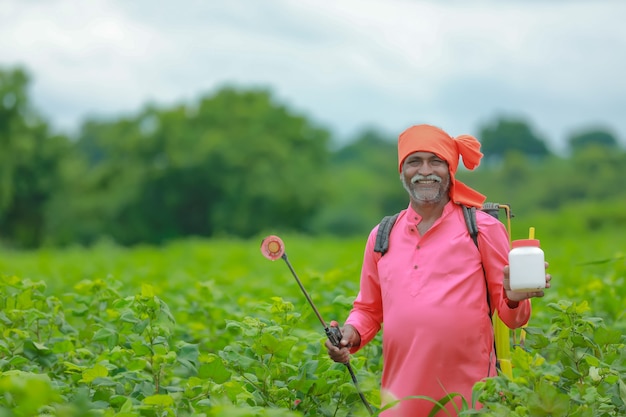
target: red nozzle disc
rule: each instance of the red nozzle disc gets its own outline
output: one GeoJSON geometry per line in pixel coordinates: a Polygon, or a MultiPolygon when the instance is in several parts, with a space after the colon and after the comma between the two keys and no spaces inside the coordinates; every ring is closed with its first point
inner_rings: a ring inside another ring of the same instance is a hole
{"type": "Polygon", "coordinates": [[[264,257],[273,261],[278,259],[282,257],[284,253],[284,245],[282,240],[278,236],[272,235],[267,237],[262,241],[261,246],[261,252],[264,257]]]}

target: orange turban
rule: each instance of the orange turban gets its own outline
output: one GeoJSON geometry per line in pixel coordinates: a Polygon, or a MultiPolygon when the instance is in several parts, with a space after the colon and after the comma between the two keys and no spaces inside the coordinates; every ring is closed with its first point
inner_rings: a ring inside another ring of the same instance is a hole
{"type": "Polygon", "coordinates": [[[461,156],[465,167],[472,170],[478,166],[483,155],[480,151],[480,142],[471,135],[463,135],[453,138],[440,128],[429,125],[416,125],[409,128],[399,135],[398,148],[399,171],[401,172],[405,158],[415,152],[432,152],[447,162],[450,175],[450,186],[449,195],[452,201],[456,203],[480,208],[487,197],[454,178],[461,156]]]}

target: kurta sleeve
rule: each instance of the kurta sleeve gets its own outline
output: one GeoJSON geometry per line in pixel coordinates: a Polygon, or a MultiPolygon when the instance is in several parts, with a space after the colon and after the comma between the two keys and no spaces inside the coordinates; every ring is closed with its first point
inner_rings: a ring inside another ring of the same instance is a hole
{"type": "Polygon", "coordinates": [[[526,324],[530,318],[531,312],[530,300],[521,300],[516,308],[508,307],[503,286],[503,267],[508,264],[509,238],[504,225],[499,221],[486,213],[476,211],[479,230],[478,238],[480,251],[488,285],[491,310],[492,315],[496,309],[500,318],[510,329],[518,328],[526,324]]]}
{"type": "Polygon", "coordinates": [[[351,353],[354,353],[371,341],[376,335],[381,328],[383,320],[382,299],[380,283],[378,274],[377,261],[381,256],[374,252],[374,247],[378,226],[376,226],[369,235],[365,248],[360,281],[360,290],[353,304],[353,307],[345,323],[350,324],[358,330],[361,337],[361,346],[351,349],[351,353]]]}

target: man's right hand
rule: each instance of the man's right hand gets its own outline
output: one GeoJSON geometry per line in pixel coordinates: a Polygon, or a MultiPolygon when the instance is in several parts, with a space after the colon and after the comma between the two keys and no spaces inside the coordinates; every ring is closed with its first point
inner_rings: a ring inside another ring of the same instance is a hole
{"type": "Polygon", "coordinates": [[[345,364],[349,362],[350,356],[350,348],[359,346],[361,342],[361,338],[359,332],[351,325],[348,324],[341,328],[342,338],[340,342],[340,347],[335,346],[327,339],[325,344],[329,355],[332,360],[336,362],[345,364]]]}

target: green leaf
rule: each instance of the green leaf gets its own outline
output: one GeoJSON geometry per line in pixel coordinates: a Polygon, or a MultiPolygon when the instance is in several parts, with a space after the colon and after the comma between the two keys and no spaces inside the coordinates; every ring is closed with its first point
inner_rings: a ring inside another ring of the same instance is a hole
{"type": "Polygon", "coordinates": [[[621,344],[622,332],[617,329],[608,329],[602,326],[597,328],[594,335],[594,339],[597,344],[601,346],[609,345],[614,344],[621,344]]]}
{"type": "Polygon", "coordinates": [[[573,367],[567,366],[569,367],[565,367],[562,373],[562,376],[571,380],[576,380],[582,377],[582,374],[577,370],[573,367]]]}
{"type": "Polygon", "coordinates": [[[268,353],[273,354],[281,348],[281,341],[273,335],[269,333],[264,333],[259,340],[260,345],[263,354],[268,353]]]}
{"type": "Polygon", "coordinates": [[[571,304],[571,302],[563,300],[562,300],[557,303],[550,303],[549,302],[548,307],[558,312],[562,313],[566,311],[567,309],[571,304]]]}
{"type": "Polygon", "coordinates": [[[33,346],[39,351],[41,352],[45,351],[49,351],[50,349],[46,346],[43,344],[37,342],[33,342],[33,346]]]}
{"type": "Polygon", "coordinates": [[[152,298],[156,295],[153,286],[145,283],[142,283],[141,288],[141,297],[144,298],[152,298]]]}
{"type": "Polygon", "coordinates": [[[120,384],[110,378],[105,378],[99,377],[94,379],[91,383],[92,383],[94,387],[114,387],[120,384]]]}
{"type": "Polygon", "coordinates": [[[575,305],[575,312],[580,315],[581,315],[590,311],[591,311],[591,308],[588,302],[585,300],[580,303],[575,305]]]}
{"type": "Polygon", "coordinates": [[[17,307],[22,310],[26,310],[32,308],[33,304],[31,297],[31,290],[26,290],[19,294],[17,298],[17,307]]]}
{"type": "Polygon", "coordinates": [[[589,355],[585,355],[584,358],[584,359],[588,365],[595,367],[598,367],[600,364],[600,360],[594,356],[589,355]]]}
{"type": "Polygon", "coordinates": [[[171,407],[174,403],[174,399],[170,396],[166,394],[157,394],[144,398],[143,403],[147,405],[154,405],[162,407],[171,407]]]}
{"type": "Polygon", "coordinates": [[[151,355],[153,352],[150,346],[145,343],[145,342],[137,340],[139,341],[132,342],[131,347],[137,356],[142,356],[151,355]]]}
{"type": "Polygon", "coordinates": [[[529,326],[528,327],[524,327],[523,329],[527,334],[531,335],[535,335],[544,334],[544,330],[542,328],[529,326]]]}
{"type": "Polygon", "coordinates": [[[31,340],[25,340],[23,343],[23,352],[24,356],[31,360],[34,360],[46,367],[50,367],[57,362],[57,355],[50,351],[45,345],[35,342],[31,340]]]}
{"type": "Polygon", "coordinates": [[[569,405],[569,396],[561,393],[553,385],[542,382],[537,385],[535,392],[530,397],[528,403],[528,408],[532,417],[565,417],[568,415],[569,405]]]}
{"type": "Polygon", "coordinates": [[[443,409],[447,403],[451,402],[454,398],[459,397],[462,401],[462,405],[461,410],[467,410],[468,407],[466,399],[459,393],[450,393],[445,396],[437,401],[437,405],[436,403],[428,415],[428,417],[433,417],[439,413],[443,409]]]}
{"type": "Polygon", "coordinates": [[[74,352],[75,348],[74,345],[71,340],[66,339],[55,342],[52,346],[52,351],[57,354],[74,352]]]}
{"type": "Polygon", "coordinates": [[[148,363],[146,359],[142,358],[138,357],[140,358],[135,358],[129,362],[128,362],[127,366],[128,370],[133,371],[141,371],[145,369],[146,369],[148,363]]]}
{"type": "Polygon", "coordinates": [[[140,321],[138,317],[131,311],[125,311],[120,315],[119,319],[121,322],[130,323],[134,324],[140,321]]]}
{"type": "Polygon", "coordinates": [[[197,362],[199,355],[199,348],[197,344],[189,344],[187,343],[181,346],[180,346],[178,351],[177,356],[179,360],[186,360],[192,362],[197,362]]]}
{"type": "Polygon", "coordinates": [[[217,355],[211,354],[208,357],[208,361],[200,367],[199,372],[199,376],[202,378],[208,378],[212,380],[218,384],[222,384],[230,379],[232,374],[224,365],[221,359],[217,355]]]}
{"type": "Polygon", "coordinates": [[[100,364],[96,364],[94,367],[83,371],[83,376],[82,380],[87,383],[91,383],[97,378],[105,377],[108,376],[108,369],[100,364]]]}
{"type": "Polygon", "coordinates": [[[133,403],[131,399],[129,397],[120,408],[120,412],[129,412],[133,410],[133,403]]]}
{"type": "Polygon", "coordinates": [[[589,347],[593,347],[593,343],[587,336],[578,334],[577,335],[573,335],[570,339],[575,347],[582,347],[580,348],[589,347]]]}
{"type": "Polygon", "coordinates": [[[104,327],[95,332],[92,338],[93,341],[102,341],[106,342],[106,343],[109,348],[113,348],[117,344],[118,338],[118,333],[113,329],[104,327]]]}
{"type": "Polygon", "coordinates": [[[138,334],[142,334],[148,326],[150,324],[150,320],[148,319],[147,319],[139,321],[138,319],[135,323],[132,328],[132,332],[138,334]]]}
{"type": "Polygon", "coordinates": [[[82,317],[86,315],[90,310],[89,306],[82,304],[78,304],[80,305],[76,305],[71,311],[71,315],[78,317],[82,317]]]}
{"type": "Polygon", "coordinates": [[[75,373],[81,373],[83,372],[85,367],[84,366],[80,366],[70,362],[65,361],[67,362],[63,362],[63,364],[65,368],[65,372],[70,374],[75,373]]]}
{"type": "Polygon", "coordinates": [[[171,312],[169,307],[163,300],[159,299],[160,313],[166,317],[168,321],[172,324],[176,324],[176,320],[171,312]]]}

